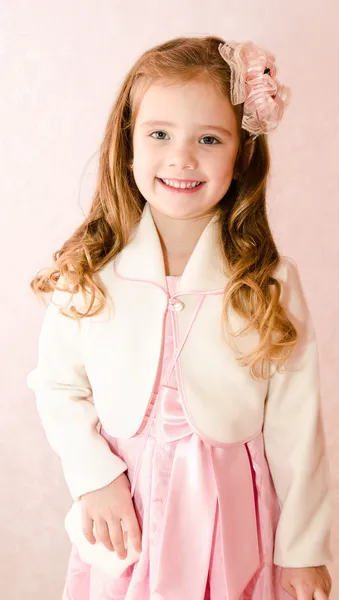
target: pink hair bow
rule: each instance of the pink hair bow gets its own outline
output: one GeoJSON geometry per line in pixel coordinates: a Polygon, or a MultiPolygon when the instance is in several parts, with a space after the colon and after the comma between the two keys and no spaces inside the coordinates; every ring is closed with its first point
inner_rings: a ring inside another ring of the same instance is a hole
{"type": "Polygon", "coordinates": [[[218,50],[222,57],[231,68],[231,101],[233,105],[244,103],[242,127],[255,137],[263,133],[267,133],[276,128],[283,115],[285,106],[290,102],[290,89],[286,86],[281,85],[276,78],[275,57],[250,41],[242,43],[230,41],[219,45],[218,50]]]}

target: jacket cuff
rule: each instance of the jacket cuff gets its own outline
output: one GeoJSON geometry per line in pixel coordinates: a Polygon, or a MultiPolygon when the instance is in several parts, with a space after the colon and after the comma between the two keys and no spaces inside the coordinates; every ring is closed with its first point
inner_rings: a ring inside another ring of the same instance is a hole
{"type": "Polygon", "coordinates": [[[77,465],[63,464],[63,468],[64,476],[73,500],[78,500],[82,495],[102,488],[108,485],[126,471],[128,467],[124,461],[112,453],[108,454],[102,451],[101,455],[91,456],[84,456],[81,465],[77,465]]]}

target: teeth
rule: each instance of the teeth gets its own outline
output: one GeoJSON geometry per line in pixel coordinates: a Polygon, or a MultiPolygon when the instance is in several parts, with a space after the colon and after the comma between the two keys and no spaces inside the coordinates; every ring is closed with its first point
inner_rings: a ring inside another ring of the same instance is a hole
{"type": "Polygon", "coordinates": [[[189,188],[193,188],[200,184],[202,182],[195,182],[189,183],[181,182],[181,183],[177,181],[166,179],[162,179],[162,180],[166,185],[177,188],[184,189],[189,188]]]}

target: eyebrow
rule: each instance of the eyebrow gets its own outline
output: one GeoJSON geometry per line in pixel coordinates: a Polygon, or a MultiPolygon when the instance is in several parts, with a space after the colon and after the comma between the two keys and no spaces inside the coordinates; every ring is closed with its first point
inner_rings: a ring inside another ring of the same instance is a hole
{"type": "MultiPolygon", "coordinates": [[[[205,130],[209,130],[217,131],[223,134],[228,136],[232,136],[231,132],[227,129],[221,126],[215,125],[206,125],[202,124],[197,126],[200,128],[205,130]]],[[[159,126],[157,125],[164,126],[175,127],[175,124],[171,122],[163,120],[147,120],[142,123],[141,126],[159,126]]]]}

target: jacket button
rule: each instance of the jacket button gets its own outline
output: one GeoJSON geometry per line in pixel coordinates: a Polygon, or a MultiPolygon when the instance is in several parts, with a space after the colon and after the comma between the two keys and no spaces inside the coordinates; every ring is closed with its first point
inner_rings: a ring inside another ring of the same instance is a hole
{"type": "Polygon", "coordinates": [[[182,310],[183,310],[184,306],[185,306],[183,302],[179,300],[171,300],[170,298],[170,308],[175,311],[178,312],[182,310]]]}

